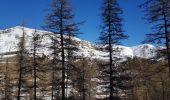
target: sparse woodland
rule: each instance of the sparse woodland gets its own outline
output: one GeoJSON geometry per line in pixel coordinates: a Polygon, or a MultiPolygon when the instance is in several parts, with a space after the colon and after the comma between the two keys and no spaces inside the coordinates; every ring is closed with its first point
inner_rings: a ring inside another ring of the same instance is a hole
{"type": "Polygon", "coordinates": [[[99,37],[100,44],[104,45],[103,50],[108,53],[107,60],[93,59],[93,53],[88,58],[83,54],[78,56],[75,52],[79,52],[78,42],[71,38],[76,37],[79,33],[79,25],[83,24],[83,22],[74,22],[74,13],[70,3],[72,0],[52,0],[51,6],[45,21],[44,30],[51,32],[53,34],[39,34],[36,29],[32,34],[32,37],[30,41],[31,45],[30,50],[27,50],[26,46],[27,36],[23,25],[22,30],[22,36],[18,38],[17,49],[14,56],[3,58],[0,59],[0,100],[170,100],[170,0],[149,0],[140,5],[139,9],[141,9],[146,13],[145,18],[148,22],[153,24],[153,32],[146,34],[146,39],[142,42],[147,43],[152,43],[156,45],[164,46],[164,49],[157,51],[157,55],[153,58],[148,59],[135,57],[131,58],[124,58],[115,55],[120,53],[119,48],[113,49],[113,46],[121,44],[121,41],[129,37],[124,33],[122,19],[121,15],[123,11],[118,3],[118,0],[103,0],[101,12],[100,36],[99,37]],[[50,44],[42,44],[46,37],[50,38],[51,42],[50,44]],[[42,49],[48,49],[50,52],[48,56],[40,50],[42,49]]]}

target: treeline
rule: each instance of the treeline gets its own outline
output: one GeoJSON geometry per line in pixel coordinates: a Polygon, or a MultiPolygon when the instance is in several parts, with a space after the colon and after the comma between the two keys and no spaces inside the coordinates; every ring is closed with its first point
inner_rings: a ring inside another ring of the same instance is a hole
{"type": "Polygon", "coordinates": [[[146,35],[144,43],[148,42],[166,47],[158,51],[157,56],[151,59],[133,58],[122,58],[115,55],[120,53],[119,48],[113,49],[113,45],[120,44],[123,39],[127,39],[129,37],[124,33],[121,15],[123,11],[116,0],[104,0],[102,6],[101,17],[102,21],[101,26],[101,32],[99,38],[101,44],[105,45],[105,49],[108,53],[108,60],[93,59],[84,55],[80,56],[76,56],[75,53],[79,51],[76,40],[75,42],[71,37],[76,37],[80,33],[78,27],[84,22],[74,22],[74,16],[69,0],[52,0],[52,4],[49,13],[46,17],[46,24],[43,28],[53,33],[51,34],[39,35],[36,29],[32,34],[30,51],[26,49],[26,31],[22,27],[22,36],[19,38],[18,49],[16,57],[9,58],[4,61],[0,65],[1,70],[0,98],[6,100],[170,100],[170,82],[169,78],[170,62],[170,11],[170,0],[149,0],[139,6],[146,12],[145,16],[148,22],[153,23],[153,32],[146,35]],[[46,48],[51,51],[49,56],[39,52],[41,48],[46,48]],[[52,43],[44,45],[40,44],[44,41],[43,37],[49,37],[52,43]]]}

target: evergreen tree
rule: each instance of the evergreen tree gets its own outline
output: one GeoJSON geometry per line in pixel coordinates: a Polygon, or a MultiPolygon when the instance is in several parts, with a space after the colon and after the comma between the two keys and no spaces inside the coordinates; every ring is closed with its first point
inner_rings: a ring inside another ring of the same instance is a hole
{"type": "Polygon", "coordinates": [[[40,36],[41,35],[37,34],[36,29],[34,33],[33,32],[32,43],[32,65],[33,69],[32,67],[34,79],[33,81],[34,83],[33,88],[34,86],[34,98],[33,96],[34,100],[36,100],[37,96],[36,93],[37,95],[37,89],[36,91],[37,87],[37,72],[39,64],[38,63],[38,51],[40,47],[40,36]]]}
{"type": "Polygon", "coordinates": [[[59,86],[60,88],[59,84],[60,86],[60,80],[61,82],[60,78],[55,77],[58,76],[55,74],[59,73],[61,68],[59,68],[58,63],[60,61],[59,56],[60,51],[59,50],[61,49],[58,48],[59,42],[60,41],[58,41],[56,36],[50,36],[50,37],[52,41],[52,45],[51,43],[50,49],[52,49],[52,55],[51,53],[52,57],[52,60],[50,66],[51,64],[51,86],[52,86],[51,90],[51,94],[52,100],[56,97],[57,98],[58,97],[59,98],[58,94],[59,94],[58,92],[56,96],[56,91],[59,92],[60,91],[59,86]]]}
{"type": "Polygon", "coordinates": [[[117,44],[120,43],[120,40],[128,38],[127,37],[124,33],[123,35],[122,22],[122,17],[121,19],[120,14],[122,14],[122,12],[121,8],[120,8],[118,3],[117,0],[104,0],[103,6],[102,9],[102,19],[103,25],[101,27],[102,30],[99,38],[102,42],[103,44],[107,45],[107,49],[109,53],[109,64],[107,64],[109,68],[109,73],[108,71],[109,79],[109,88],[110,96],[110,100],[113,100],[114,98],[114,85],[113,83],[114,79],[114,75],[113,77],[114,72],[113,65],[114,67],[113,57],[113,53],[112,46],[113,44],[117,44]]]}
{"type": "Polygon", "coordinates": [[[70,34],[68,33],[72,33],[75,34],[77,29],[77,25],[78,24],[74,23],[73,19],[74,15],[73,16],[72,10],[69,4],[68,0],[53,0],[51,12],[48,14],[46,24],[47,24],[46,28],[50,31],[51,31],[55,34],[59,34],[60,35],[59,40],[60,38],[60,46],[59,46],[61,53],[61,59],[62,79],[61,83],[62,91],[62,100],[65,100],[65,90],[66,86],[65,88],[66,70],[66,63],[65,65],[66,60],[65,60],[66,58],[65,53],[66,55],[65,49],[66,45],[65,47],[65,37],[63,36],[70,34]]]}
{"type": "Polygon", "coordinates": [[[19,43],[18,44],[18,51],[17,55],[18,61],[18,68],[19,66],[18,71],[19,75],[18,80],[18,91],[17,100],[20,100],[21,98],[21,92],[23,77],[25,64],[26,62],[25,63],[26,60],[25,59],[27,52],[25,45],[25,41],[26,43],[25,38],[25,31],[23,26],[22,31],[23,31],[22,36],[20,39],[19,43]]]}
{"type": "MultiPolygon", "coordinates": [[[[76,51],[77,52],[79,50],[77,46],[77,43],[74,39],[74,37],[76,37],[78,33],[77,33],[79,29],[77,28],[79,27],[75,26],[69,25],[67,29],[68,29],[67,37],[65,39],[65,48],[67,52],[66,60],[67,58],[66,67],[66,95],[68,98],[68,89],[70,85],[71,87],[71,82],[69,82],[69,80],[71,76],[71,72],[75,73],[74,72],[74,69],[76,66],[74,62],[76,62],[74,61],[79,59],[74,55],[76,51]]],[[[73,81],[72,82],[73,84],[73,81]]]]}
{"type": "Polygon", "coordinates": [[[170,1],[168,0],[148,0],[148,1],[141,5],[140,7],[145,9],[146,15],[145,15],[147,20],[151,23],[153,24],[153,32],[146,34],[146,38],[144,42],[144,43],[148,42],[153,43],[157,43],[162,45],[162,42],[164,46],[165,44],[166,50],[162,50],[161,53],[164,53],[162,54],[166,55],[168,61],[169,71],[170,69],[170,1]]]}

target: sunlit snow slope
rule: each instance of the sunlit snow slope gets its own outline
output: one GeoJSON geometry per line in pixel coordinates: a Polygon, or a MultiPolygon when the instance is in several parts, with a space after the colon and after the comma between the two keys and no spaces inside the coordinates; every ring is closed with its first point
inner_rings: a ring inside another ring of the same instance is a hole
{"type": "MultiPolygon", "coordinates": [[[[22,32],[23,27],[19,26],[18,26],[4,30],[1,30],[0,33],[0,51],[1,57],[13,56],[17,50],[17,45],[19,41],[19,39],[22,35],[23,31],[22,32]]],[[[128,57],[132,58],[134,57],[149,58],[154,57],[156,54],[157,47],[154,46],[149,44],[142,44],[144,45],[139,45],[131,47],[122,46],[118,45],[113,46],[113,50],[116,50],[117,52],[112,54],[114,54],[114,56],[126,58],[128,57]],[[121,52],[118,52],[119,51],[121,52]]],[[[71,38],[77,43],[77,47],[79,48],[79,51],[74,54],[78,56],[82,56],[89,57],[94,59],[107,60],[108,58],[108,54],[104,48],[105,46],[94,44],[87,41],[82,40],[78,38],[73,38],[75,37],[71,38]]],[[[51,41],[49,35],[52,35],[52,33],[50,32],[40,30],[36,30],[38,34],[43,35],[43,38],[41,43],[43,46],[40,50],[39,52],[42,54],[48,55],[52,52],[51,51],[48,47],[51,43],[51,41]]],[[[31,42],[32,36],[35,30],[36,29],[32,29],[24,27],[24,30],[26,34],[26,46],[29,51],[31,48],[31,42]]]]}

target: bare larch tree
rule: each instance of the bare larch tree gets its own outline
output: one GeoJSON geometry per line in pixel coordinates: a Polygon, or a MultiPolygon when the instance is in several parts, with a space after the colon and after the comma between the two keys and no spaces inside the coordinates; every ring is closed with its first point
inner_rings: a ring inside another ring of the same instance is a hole
{"type": "Polygon", "coordinates": [[[61,85],[62,91],[62,100],[65,100],[65,87],[66,89],[65,85],[66,75],[65,77],[66,73],[66,63],[65,65],[66,60],[65,53],[66,55],[65,48],[65,36],[67,36],[72,30],[72,33],[75,29],[76,31],[77,24],[73,22],[74,14],[72,12],[72,7],[71,9],[70,5],[68,1],[70,0],[53,0],[51,12],[47,15],[46,27],[50,32],[51,30],[54,34],[58,34],[60,37],[59,36],[60,42],[60,46],[59,46],[61,53],[61,61],[62,77],[61,85]]]}
{"type": "Polygon", "coordinates": [[[113,100],[114,98],[113,93],[114,95],[114,86],[113,82],[114,80],[113,73],[114,75],[113,66],[113,52],[112,45],[115,44],[119,44],[121,39],[125,39],[128,37],[123,33],[122,24],[122,19],[120,15],[122,14],[122,12],[121,8],[120,8],[118,3],[117,0],[104,0],[102,8],[102,24],[101,28],[102,30],[99,38],[103,44],[108,45],[108,47],[107,49],[109,53],[109,65],[108,63],[109,69],[109,82],[110,96],[110,100],[113,100]]]}

